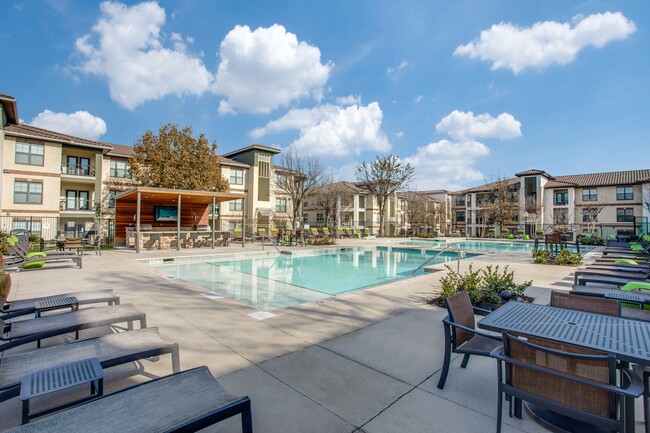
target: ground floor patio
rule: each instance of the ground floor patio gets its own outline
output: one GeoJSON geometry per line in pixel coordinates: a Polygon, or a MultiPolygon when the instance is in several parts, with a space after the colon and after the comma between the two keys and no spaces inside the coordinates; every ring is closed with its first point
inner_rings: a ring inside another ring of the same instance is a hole
{"type": "MultiPolygon", "coordinates": [[[[251,397],[254,431],[266,433],[293,432],[391,433],[400,432],[490,432],[496,429],[496,363],[490,359],[472,358],[466,370],[460,369],[460,358],[454,360],[444,391],[435,388],[443,361],[443,330],[441,320],[447,312],[424,301],[439,292],[439,279],[444,272],[436,272],[400,282],[274,311],[272,317],[257,321],[253,310],[234,301],[206,296],[205,290],[179,280],[170,280],[138,259],[197,254],[228,254],[263,250],[260,244],[235,245],[217,250],[154,251],[141,254],[119,250],[84,256],[84,269],[47,265],[43,269],[14,273],[12,297],[21,298],[78,290],[111,288],[120,295],[122,303],[132,303],[147,314],[148,327],[158,326],[164,339],[180,344],[181,369],[205,365],[229,392],[251,397]]],[[[490,264],[509,265],[516,273],[516,280],[534,280],[529,292],[538,302],[548,303],[550,289],[568,289],[572,284],[571,267],[532,265],[528,253],[483,254],[460,262],[464,269],[473,261],[475,269],[490,264]]],[[[158,362],[143,361],[144,375],[133,364],[108,370],[106,389],[110,391],[172,372],[169,360],[162,357],[158,362]]],[[[20,402],[15,398],[1,404],[0,430],[20,423],[20,402]]],[[[504,432],[547,432],[527,415],[522,420],[506,417],[504,432]]],[[[237,419],[219,425],[211,431],[240,432],[237,419]]],[[[372,245],[382,241],[341,240],[339,245],[372,245]]],[[[111,330],[98,329],[81,335],[87,337],[111,330]]],[[[638,414],[637,431],[643,431],[642,418],[638,414]]]]}

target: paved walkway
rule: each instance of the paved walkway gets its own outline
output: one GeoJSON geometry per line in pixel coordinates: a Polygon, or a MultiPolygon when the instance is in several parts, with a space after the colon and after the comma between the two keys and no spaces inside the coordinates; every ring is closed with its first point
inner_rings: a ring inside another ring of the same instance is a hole
{"type": "MultiPolygon", "coordinates": [[[[496,363],[489,359],[472,358],[466,371],[459,368],[460,360],[454,360],[445,389],[441,391],[436,388],[443,355],[442,309],[426,304],[424,300],[435,295],[442,272],[429,274],[401,282],[275,311],[273,317],[258,321],[247,314],[255,311],[228,299],[210,299],[204,296],[206,290],[178,280],[169,280],[136,259],[177,256],[177,252],[150,252],[138,255],[127,251],[110,251],[101,256],[85,255],[82,270],[48,264],[44,269],[13,274],[13,299],[87,289],[112,288],[120,295],[122,303],[132,303],[147,313],[148,326],[158,326],[164,339],[180,343],[182,369],[206,364],[229,392],[252,397],[254,430],[261,433],[290,432],[341,432],[378,433],[446,431],[465,432],[493,432],[496,425],[496,363]]],[[[490,264],[510,265],[519,281],[533,279],[534,286],[529,292],[541,302],[548,302],[548,289],[570,286],[570,268],[531,264],[528,254],[485,254],[461,261],[463,270],[473,261],[475,269],[490,264]]],[[[110,369],[105,387],[108,391],[172,372],[169,360],[164,356],[157,362],[144,361],[145,374],[140,374],[132,365],[110,369]]],[[[19,401],[15,399],[0,404],[0,430],[19,423],[19,401]]],[[[504,432],[540,432],[546,430],[526,416],[521,421],[506,416],[504,432]]],[[[240,245],[216,250],[184,251],[179,255],[243,252],[240,245]]],[[[214,431],[240,432],[237,420],[220,424],[214,431]]],[[[339,245],[370,245],[382,241],[342,240],[339,245]]],[[[259,245],[247,245],[243,251],[261,251],[259,245]]],[[[89,337],[109,330],[94,330],[81,336],[89,337]]]]}

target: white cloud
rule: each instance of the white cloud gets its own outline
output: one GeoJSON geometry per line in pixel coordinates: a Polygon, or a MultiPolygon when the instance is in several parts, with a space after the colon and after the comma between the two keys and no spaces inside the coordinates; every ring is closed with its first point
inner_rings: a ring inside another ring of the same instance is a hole
{"type": "Polygon", "coordinates": [[[154,2],[140,3],[130,7],[118,2],[104,2],[100,4],[101,16],[92,29],[92,34],[88,34],[76,40],[76,49],[84,58],[79,68],[83,72],[107,77],[111,98],[128,109],[132,109],[149,100],[155,100],[171,94],[179,95],[186,94],[199,95],[208,90],[214,81],[214,77],[205,67],[200,59],[186,52],[186,42],[191,42],[191,38],[183,38],[179,33],[172,33],[170,39],[174,49],[165,48],[161,30],[165,22],[165,10],[154,2]],[[98,41],[93,42],[94,35],[98,41]]]}
{"type": "Polygon", "coordinates": [[[301,155],[335,156],[339,157],[357,155],[367,151],[380,152],[388,152],[391,146],[381,128],[383,114],[378,102],[373,102],[365,106],[353,105],[345,107],[327,104],[310,109],[292,109],[284,116],[269,123],[265,126],[250,132],[254,138],[258,138],[268,133],[284,131],[290,129],[300,129],[300,137],[291,144],[301,155]]]}
{"type": "Polygon", "coordinates": [[[574,28],[571,24],[551,21],[537,22],[532,27],[524,28],[508,23],[494,24],[490,29],[482,31],[479,38],[465,45],[458,46],[453,54],[491,62],[491,70],[510,69],[516,74],[529,67],[544,68],[554,64],[567,64],[574,60],[578,52],[590,45],[599,48],[614,40],[625,39],[636,30],[635,24],[619,12],[604,12],[606,13],[574,17],[574,28]]]}
{"type": "Polygon", "coordinates": [[[455,110],[442,119],[436,126],[436,131],[448,134],[457,139],[490,138],[509,139],[521,136],[521,123],[508,113],[502,113],[495,118],[486,113],[475,116],[473,112],[463,112],[455,110]]]}
{"type": "Polygon", "coordinates": [[[464,188],[468,184],[484,179],[483,174],[474,167],[479,158],[486,156],[490,153],[489,148],[482,143],[470,140],[455,142],[444,139],[437,142],[431,143],[423,147],[419,147],[414,155],[404,158],[404,162],[411,163],[415,168],[415,177],[417,181],[417,188],[421,190],[428,189],[442,189],[456,190],[464,188]]]}
{"type": "Polygon", "coordinates": [[[337,98],[336,100],[339,105],[360,105],[361,103],[361,96],[359,95],[347,95],[349,96],[341,97],[337,98]]]}
{"type": "Polygon", "coordinates": [[[417,95],[414,100],[414,101],[417,105],[419,103],[423,100],[423,96],[421,95],[417,95]]]}
{"type": "Polygon", "coordinates": [[[391,79],[395,79],[399,78],[401,72],[408,68],[412,68],[413,64],[407,60],[403,60],[398,66],[394,68],[392,67],[388,67],[386,71],[386,73],[391,79]]]}
{"type": "Polygon", "coordinates": [[[268,28],[258,28],[252,32],[248,26],[238,25],[227,34],[220,46],[220,60],[214,92],[227,97],[220,102],[219,112],[223,114],[240,111],[252,113],[266,113],[304,97],[312,96],[318,100],[322,98],[323,87],[326,83],[333,66],[331,62],[322,65],[320,61],[321,54],[319,49],[303,41],[299,42],[295,34],[286,31],[283,26],[276,24],[268,28]]]}
{"type": "Polygon", "coordinates": [[[404,136],[404,132],[403,131],[399,131],[395,133],[395,137],[398,139],[400,139],[404,136]]]}
{"type": "Polygon", "coordinates": [[[57,113],[46,109],[33,118],[29,125],[77,137],[84,138],[91,140],[96,140],[108,130],[105,121],[99,117],[93,115],[86,111],[78,111],[70,114],[64,113],[57,113]]]}

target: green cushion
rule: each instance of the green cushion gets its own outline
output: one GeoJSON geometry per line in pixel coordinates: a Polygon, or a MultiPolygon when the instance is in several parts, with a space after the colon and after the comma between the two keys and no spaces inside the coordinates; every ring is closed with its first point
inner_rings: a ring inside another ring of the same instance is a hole
{"type": "Polygon", "coordinates": [[[524,235],[523,238],[523,240],[530,240],[530,236],[528,235],[524,235]]]}
{"type": "Polygon", "coordinates": [[[628,259],[617,259],[616,258],[615,263],[627,264],[634,265],[638,265],[638,262],[634,261],[636,260],[628,259]]]}
{"type": "Polygon", "coordinates": [[[508,239],[514,239],[514,235],[510,234],[506,237],[508,237],[508,239]]]}
{"type": "MultiPolygon", "coordinates": [[[[627,291],[631,291],[639,289],[644,290],[650,290],[650,283],[640,282],[630,282],[621,287],[621,290],[627,291]]],[[[622,306],[638,308],[638,305],[626,303],[621,303],[622,306]]],[[[646,310],[650,310],[650,305],[645,305],[644,308],[646,310]]]]}
{"type": "MultiPolygon", "coordinates": [[[[22,268],[27,269],[34,269],[41,268],[45,263],[45,261],[34,261],[32,262],[23,264],[22,268]]],[[[36,257],[45,257],[47,253],[43,252],[31,252],[26,255],[27,260],[28,259],[36,257]]]]}

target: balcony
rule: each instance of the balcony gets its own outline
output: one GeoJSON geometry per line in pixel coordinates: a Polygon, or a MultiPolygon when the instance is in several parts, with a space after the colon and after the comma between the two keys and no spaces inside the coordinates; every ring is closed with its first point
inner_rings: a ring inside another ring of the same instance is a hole
{"type": "Polygon", "coordinates": [[[82,164],[61,164],[61,174],[68,175],[90,177],[95,177],[95,167],[93,166],[82,164]]]}
{"type": "Polygon", "coordinates": [[[84,198],[60,198],[60,212],[75,212],[79,211],[84,212],[88,212],[93,211],[91,204],[89,200],[84,198]]]}
{"type": "Polygon", "coordinates": [[[564,206],[568,205],[568,199],[554,199],[554,200],[553,204],[556,206],[564,206]]]}

